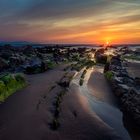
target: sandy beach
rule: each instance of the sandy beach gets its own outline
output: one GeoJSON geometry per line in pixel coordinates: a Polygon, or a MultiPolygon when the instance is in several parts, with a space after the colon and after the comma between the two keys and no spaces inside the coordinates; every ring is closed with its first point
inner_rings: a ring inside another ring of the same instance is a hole
{"type": "Polygon", "coordinates": [[[12,140],[16,139],[21,140],[32,140],[30,139],[39,140],[46,140],[44,139],[53,140],[100,140],[104,139],[109,140],[115,140],[120,139],[116,132],[99,118],[95,113],[91,112],[88,102],[87,98],[81,94],[79,89],[79,85],[72,83],[69,90],[65,96],[61,105],[60,122],[60,126],[57,131],[51,130],[49,124],[52,119],[52,115],[51,110],[53,109],[52,104],[57,94],[61,89],[57,86],[51,90],[49,89],[56,84],[57,80],[58,82],[65,72],[63,70],[64,67],[60,67],[48,72],[40,74],[28,76],[28,80],[30,85],[25,88],[25,89],[20,91],[16,93],[8,99],[5,103],[1,104],[0,109],[1,116],[0,117],[0,140],[12,140]]]}
{"type": "Polygon", "coordinates": [[[53,117],[52,111],[53,113],[54,108],[53,104],[56,98],[62,89],[57,83],[65,74],[64,68],[68,65],[62,65],[57,67],[53,70],[40,74],[33,75],[27,76],[29,84],[24,90],[19,91],[9,98],[8,98],[6,102],[0,105],[0,114],[2,114],[0,117],[0,139],[3,140],[32,140],[30,139],[39,140],[104,140],[131,140],[130,136],[127,130],[124,126],[123,114],[119,109],[119,105],[117,99],[114,95],[105,78],[103,72],[103,66],[96,66],[93,68],[88,70],[85,79],[83,86],[79,86],[79,82],[82,71],[76,74],[71,82],[70,86],[67,90],[60,107],[60,114],[59,118],[60,126],[57,130],[53,130],[49,127],[53,117]]]}
{"type": "Polygon", "coordinates": [[[0,140],[140,140],[140,0],[0,0],[0,140]]]}

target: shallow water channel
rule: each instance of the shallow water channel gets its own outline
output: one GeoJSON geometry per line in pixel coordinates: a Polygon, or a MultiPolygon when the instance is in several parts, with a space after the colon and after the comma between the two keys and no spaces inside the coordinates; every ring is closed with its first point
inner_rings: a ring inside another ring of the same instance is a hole
{"type": "MultiPolygon", "coordinates": [[[[119,108],[118,108],[113,105],[112,105],[106,101],[102,101],[95,97],[94,94],[95,93],[90,93],[95,91],[91,91],[88,86],[88,82],[91,77],[91,75],[94,71],[94,68],[88,70],[84,80],[84,82],[83,86],[79,86],[80,94],[84,95],[87,99],[89,103],[89,106],[92,112],[96,113],[96,114],[102,121],[115,130],[115,132],[122,138],[120,139],[127,140],[131,140],[131,138],[127,130],[124,126],[123,121],[123,115],[119,108]]],[[[79,85],[79,82],[81,73],[78,73],[74,78],[72,82],[75,84],[79,85]]],[[[102,93],[104,98],[113,98],[112,97],[111,95],[113,94],[111,90],[109,91],[111,92],[106,94],[106,91],[102,93]],[[110,94],[110,96],[106,96],[106,95],[110,94]]],[[[98,85],[98,82],[105,82],[102,80],[100,81],[96,81],[98,85]]],[[[99,72],[101,71],[101,67],[99,67],[99,72]]],[[[98,70],[98,67],[96,67],[96,70],[98,70]]],[[[104,88],[103,86],[102,88],[104,88]]],[[[96,90],[95,88],[94,90],[96,90]]],[[[110,100],[112,99],[108,99],[110,100]]]]}

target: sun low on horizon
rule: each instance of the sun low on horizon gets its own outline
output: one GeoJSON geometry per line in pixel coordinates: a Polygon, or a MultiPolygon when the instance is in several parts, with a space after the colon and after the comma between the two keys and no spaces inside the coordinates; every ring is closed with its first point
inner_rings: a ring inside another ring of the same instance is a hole
{"type": "Polygon", "coordinates": [[[5,0],[0,0],[0,41],[25,41],[47,43],[96,43],[100,44],[125,43],[140,43],[140,0],[118,0],[117,1],[111,0],[76,0],[43,0],[39,1],[33,0],[17,0],[13,1],[5,0]]]}

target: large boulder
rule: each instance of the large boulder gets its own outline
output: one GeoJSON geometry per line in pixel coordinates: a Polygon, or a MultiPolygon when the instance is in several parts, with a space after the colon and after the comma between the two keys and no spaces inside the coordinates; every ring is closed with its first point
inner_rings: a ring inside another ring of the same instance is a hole
{"type": "Polygon", "coordinates": [[[105,64],[107,61],[107,55],[104,54],[105,50],[104,49],[100,49],[96,51],[94,56],[97,63],[100,63],[105,64]]]}
{"type": "Polygon", "coordinates": [[[24,71],[24,73],[29,74],[33,74],[40,73],[45,71],[45,66],[43,62],[38,58],[34,58],[30,61],[28,62],[25,62],[27,63],[23,65],[24,71]]]}
{"type": "Polygon", "coordinates": [[[35,53],[35,51],[33,47],[29,45],[22,48],[22,50],[23,54],[27,56],[34,55],[35,53]]]}
{"type": "Polygon", "coordinates": [[[133,89],[131,89],[126,97],[124,96],[122,99],[123,111],[125,112],[129,112],[133,118],[137,123],[140,127],[140,119],[139,121],[140,117],[140,94],[138,93],[139,92],[133,89]]]}
{"type": "Polygon", "coordinates": [[[95,55],[95,59],[97,63],[106,64],[107,60],[107,55],[103,54],[97,54],[99,55],[95,55]]]}

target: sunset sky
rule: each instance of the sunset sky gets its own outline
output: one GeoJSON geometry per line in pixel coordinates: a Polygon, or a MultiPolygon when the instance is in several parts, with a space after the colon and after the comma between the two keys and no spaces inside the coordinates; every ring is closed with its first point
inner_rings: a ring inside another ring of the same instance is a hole
{"type": "Polygon", "coordinates": [[[107,41],[114,43],[140,43],[140,0],[0,0],[0,41],[26,41],[48,43],[103,43],[107,41]]]}

